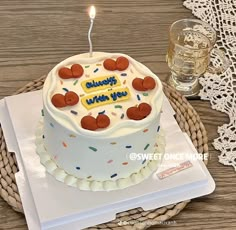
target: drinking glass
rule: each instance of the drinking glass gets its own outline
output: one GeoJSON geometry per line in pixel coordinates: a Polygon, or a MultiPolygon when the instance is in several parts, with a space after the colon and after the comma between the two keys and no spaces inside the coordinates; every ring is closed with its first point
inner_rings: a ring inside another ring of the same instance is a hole
{"type": "Polygon", "coordinates": [[[213,48],[216,41],[216,33],[214,29],[208,24],[199,20],[193,19],[184,19],[174,22],[171,26],[169,32],[169,45],[167,55],[167,59],[168,65],[171,71],[171,74],[168,81],[175,89],[187,97],[199,94],[200,87],[199,83],[198,78],[207,71],[213,73],[222,73],[227,69],[229,65],[229,61],[226,57],[223,51],[213,48]],[[217,67],[210,62],[210,56],[216,56],[220,63],[217,67]]]}

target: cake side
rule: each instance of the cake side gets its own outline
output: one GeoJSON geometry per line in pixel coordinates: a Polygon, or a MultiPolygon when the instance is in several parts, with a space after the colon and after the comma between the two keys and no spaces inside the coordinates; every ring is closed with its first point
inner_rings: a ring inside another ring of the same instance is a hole
{"type": "Polygon", "coordinates": [[[42,136],[43,136],[43,120],[41,120],[38,125],[36,133],[36,151],[40,158],[41,163],[45,166],[46,171],[53,176],[59,181],[64,183],[70,186],[79,188],[80,190],[103,191],[109,191],[126,188],[130,186],[135,185],[141,182],[149,177],[152,173],[156,171],[159,165],[161,164],[165,150],[165,136],[164,131],[160,129],[159,133],[155,142],[159,144],[155,146],[154,152],[158,157],[155,159],[150,161],[146,161],[145,167],[142,167],[137,171],[132,170],[129,176],[123,178],[103,180],[104,181],[95,180],[92,178],[81,178],[74,175],[70,174],[62,168],[58,166],[53,158],[49,155],[44,143],[42,136]]]}

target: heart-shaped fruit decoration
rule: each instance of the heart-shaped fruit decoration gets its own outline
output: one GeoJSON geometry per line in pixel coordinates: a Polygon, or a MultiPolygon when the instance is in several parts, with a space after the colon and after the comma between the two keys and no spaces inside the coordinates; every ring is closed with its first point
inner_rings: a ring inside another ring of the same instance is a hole
{"type": "Polygon", "coordinates": [[[55,94],[51,99],[52,104],[57,108],[61,108],[66,107],[65,96],[61,94],[55,94]]]}
{"type": "Polygon", "coordinates": [[[93,116],[87,115],[89,116],[84,116],[81,120],[81,124],[82,128],[89,130],[94,131],[99,128],[105,128],[109,126],[110,124],[110,119],[107,115],[103,114],[98,114],[98,115],[95,119],[93,116]]]}
{"type": "Polygon", "coordinates": [[[82,128],[89,130],[94,131],[98,128],[96,121],[96,120],[97,119],[92,116],[87,115],[89,116],[84,116],[81,120],[81,124],[82,128]]]}
{"type": "Polygon", "coordinates": [[[148,116],[151,112],[152,109],[150,105],[146,103],[142,103],[138,105],[138,107],[135,106],[133,107],[128,108],[126,112],[128,118],[134,120],[141,120],[148,116]]]}
{"type": "Polygon", "coordinates": [[[116,70],[123,71],[127,69],[129,65],[129,60],[125,57],[121,56],[119,57],[115,60],[111,59],[110,58],[105,60],[103,63],[104,68],[108,70],[112,71],[116,70]]]}
{"type": "Polygon", "coordinates": [[[100,128],[105,128],[109,126],[110,124],[110,119],[107,115],[103,114],[99,114],[96,119],[97,126],[100,128]]]}
{"type": "Polygon", "coordinates": [[[61,77],[59,78],[66,79],[75,78],[79,78],[83,75],[84,71],[83,67],[79,64],[74,64],[70,67],[72,68],[63,67],[59,69],[58,74],[61,77]]]}
{"type": "Polygon", "coordinates": [[[132,84],[133,88],[139,91],[144,91],[151,90],[155,88],[156,84],[155,80],[151,77],[149,76],[147,76],[143,79],[139,78],[135,78],[133,79],[132,84]]]}
{"type": "Polygon", "coordinates": [[[65,95],[65,99],[66,105],[72,106],[75,105],[79,102],[79,97],[76,93],[72,91],[68,91],[65,95]]]}
{"type": "Polygon", "coordinates": [[[76,105],[79,101],[79,97],[76,93],[72,91],[68,91],[65,95],[61,94],[58,93],[58,94],[53,95],[53,97],[51,99],[52,104],[57,108],[63,108],[63,107],[76,105]]]}
{"type": "Polygon", "coordinates": [[[108,70],[112,71],[116,70],[116,61],[112,59],[106,59],[103,63],[104,68],[108,70]]]}

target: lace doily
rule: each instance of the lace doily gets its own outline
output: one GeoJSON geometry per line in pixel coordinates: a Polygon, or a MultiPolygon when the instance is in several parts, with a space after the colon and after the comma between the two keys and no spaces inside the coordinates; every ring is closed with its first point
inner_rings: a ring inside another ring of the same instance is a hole
{"type": "MultiPolygon", "coordinates": [[[[224,73],[219,75],[207,73],[202,77],[200,78],[200,82],[203,87],[200,93],[201,99],[210,101],[212,108],[225,113],[229,116],[229,123],[217,128],[219,137],[213,141],[214,148],[222,152],[219,156],[219,162],[225,165],[229,165],[233,166],[236,172],[236,97],[236,16],[236,0],[186,0],[182,3],[186,8],[190,9],[194,15],[203,21],[211,25],[217,32],[217,40],[215,48],[223,49],[225,51],[226,55],[231,62],[230,66],[224,73]]],[[[218,65],[217,60],[213,64],[218,65]]]]}

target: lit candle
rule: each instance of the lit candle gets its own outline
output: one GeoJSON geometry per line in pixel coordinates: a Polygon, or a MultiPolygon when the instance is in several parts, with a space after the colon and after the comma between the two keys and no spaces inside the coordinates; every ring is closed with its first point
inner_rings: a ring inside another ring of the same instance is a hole
{"type": "Polygon", "coordinates": [[[89,56],[92,57],[93,55],[93,50],[91,38],[91,33],[93,25],[94,20],[96,15],[96,10],[94,6],[91,6],[90,9],[89,13],[90,21],[90,26],[88,34],[89,48],[89,56]]]}

